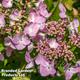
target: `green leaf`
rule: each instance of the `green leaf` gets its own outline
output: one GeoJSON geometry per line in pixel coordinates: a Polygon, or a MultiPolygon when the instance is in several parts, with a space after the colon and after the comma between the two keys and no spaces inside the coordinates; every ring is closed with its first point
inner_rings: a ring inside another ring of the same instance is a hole
{"type": "Polygon", "coordinates": [[[76,46],[72,48],[71,47],[71,51],[73,51],[73,53],[76,48],[76,46]]]}
{"type": "Polygon", "coordinates": [[[2,43],[0,43],[0,52],[4,50],[4,47],[2,43]]]}
{"type": "Polygon", "coordinates": [[[54,7],[53,4],[53,0],[45,0],[45,2],[47,5],[49,11],[52,11],[50,10],[54,7]]]}
{"type": "Polygon", "coordinates": [[[58,68],[60,72],[64,72],[64,68],[60,65],[58,68]]]}
{"type": "Polygon", "coordinates": [[[60,18],[59,13],[60,12],[58,7],[59,1],[53,3],[54,5],[55,6],[51,9],[50,13],[51,11],[52,14],[49,19],[52,20],[56,20],[56,21],[60,18]]]}
{"type": "Polygon", "coordinates": [[[56,20],[56,21],[60,18],[59,15],[59,11],[58,6],[51,17],[51,20],[56,20]]]}
{"type": "Polygon", "coordinates": [[[4,65],[5,67],[8,62],[8,60],[6,58],[4,61],[4,65]]]}
{"type": "Polygon", "coordinates": [[[80,80],[80,79],[79,79],[77,74],[74,74],[71,79],[72,80],[80,80]]]}

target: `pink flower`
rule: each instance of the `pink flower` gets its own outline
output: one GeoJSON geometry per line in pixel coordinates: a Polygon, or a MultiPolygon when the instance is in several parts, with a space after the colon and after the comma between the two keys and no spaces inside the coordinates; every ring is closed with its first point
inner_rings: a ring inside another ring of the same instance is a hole
{"type": "Polygon", "coordinates": [[[2,14],[0,14],[0,28],[5,26],[5,16],[2,14]]]}
{"type": "Polygon", "coordinates": [[[62,3],[59,3],[59,8],[60,12],[66,12],[66,9],[62,3]]]}
{"type": "Polygon", "coordinates": [[[21,50],[25,48],[26,46],[30,44],[30,41],[27,36],[19,34],[16,34],[12,39],[13,44],[15,45],[16,49],[21,50]]]}
{"type": "Polygon", "coordinates": [[[31,10],[29,14],[28,20],[29,22],[33,22],[34,23],[36,19],[36,16],[37,14],[35,10],[31,10]]]}
{"type": "Polygon", "coordinates": [[[46,18],[45,18],[39,14],[40,13],[36,10],[31,10],[29,16],[28,21],[29,19],[29,22],[35,23],[40,25],[45,23],[46,22],[46,18]]]}
{"type": "Polygon", "coordinates": [[[44,0],[38,0],[37,4],[36,2],[36,7],[39,7],[39,4],[44,2],[44,0]]]}
{"type": "Polygon", "coordinates": [[[67,70],[65,74],[66,80],[70,80],[73,75],[73,74],[77,73],[75,72],[75,68],[71,68],[67,70]]]}
{"type": "Polygon", "coordinates": [[[18,11],[17,9],[15,10],[14,10],[10,16],[10,19],[14,21],[19,21],[19,20],[21,17],[21,11],[18,11]]]}
{"type": "Polygon", "coordinates": [[[41,65],[40,64],[44,65],[45,63],[45,65],[49,63],[46,61],[46,58],[39,54],[36,58],[35,61],[37,65],[41,65]]]}
{"type": "Polygon", "coordinates": [[[27,36],[21,34],[17,34],[13,37],[9,37],[5,39],[5,45],[10,47],[14,49],[21,50],[25,48],[26,46],[30,44],[30,41],[27,36]]]}
{"type": "Polygon", "coordinates": [[[27,34],[31,37],[35,37],[39,31],[39,30],[43,30],[45,26],[46,18],[50,16],[50,15],[47,10],[45,5],[43,4],[45,3],[40,2],[40,6],[38,6],[38,9],[33,9],[31,10],[28,18],[29,24],[25,27],[24,32],[24,34],[27,34]]]}
{"type": "Polygon", "coordinates": [[[64,12],[60,12],[59,15],[61,18],[66,18],[67,17],[65,13],[64,12]]]}
{"type": "Polygon", "coordinates": [[[72,67],[68,69],[65,73],[65,78],[66,80],[70,80],[72,78],[73,74],[80,73],[80,67],[72,67]]]}
{"type": "Polygon", "coordinates": [[[3,7],[7,8],[11,8],[12,6],[12,0],[2,0],[2,3],[3,7]]]}
{"type": "Polygon", "coordinates": [[[77,32],[78,32],[79,22],[79,20],[75,18],[72,23],[73,23],[74,30],[77,32]]]}
{"type": "Polygon", "coordinates": [[[48,45],[49,43],[50,48],[57,48],[59,45],[55,39],[51,39],[53,40],[49,40],[48,45]]]}
{"type": "Polygon", "coordinates": [[[45,26],[46,18],[45,18],[39,14],[39,12],[35,10],[31,10],[30,15],[29,13],[29,18],[28,19],[29,23],[24,29],[24,34],[28,34],[29,36],[34,37],[36,36],[39,30],[43,30],[45,26]]]}
{"type": "Polygon", "coordinates": [[[42,16],[46,18],[50,17],[51,13],[48,13],[47,8],[47,6],[42,2],[41,1],[38,7],[39,11],[39,12],[42,16]]]}
{"type": "Polygon", "coordinates": [[[75,18],[71,23],[70,21],[70,29],[73,34],[74,34],[75,31],[78,32],[79,22],[79,20],[75,18]]]}
{"type": "Polygon", "coordinates": [[[39,30],[40,26],[38,24],[32,23],[28,25],[27,25],[24,30],[24,34],[28,34],[29,36],[34,37],[36,36],[39,30]]]}
{"type": "Polygon", "coordinates": [[[39,27],[39,30],[43,30],[45,26],[46,18],[45,18],[39,14],[40,13],[36,10],[31,10],[29,16],[28,20],[30,23],[29,22],[29,26],[31,22],[31,26],[32,25],[36,26],[34,28],[36,27],[36,30],[35,33],[39,27]],[[37,28],[37,26],[38,26],[38,27],[37,28]]]}
{"type": "Polygon", "coordinates": [[[50,76],[48,75],[54,76],[56,72],[56,70],[54,68],[54,63],[53,62],[49,63],[44,56],[43,56],[39,54],[35,60],[36,64],[39,65],[40,65],[39,68],[40,70],[39,71],[42,77],[43,76],[50,76]]]}
{"type": "Polygon", "coordinates": [[[71,80],[72,76],[77,73],[78,74],[80,74],[80,61],[77,61],[75,66],[67,69],[65,72],[65,79],[67,80],[71,80]]]}
{"type": "Polygon", "coordinates": [[[14,44],[13,43],[11,39],[13,37],[9,36],[5,38],[4,41],[4,45],[8,47],[11,47],[12,49],[16,49],[14,44]]]}
{"type": "Polygon", "coordinates": [[[0,61],[3,61],[4,60],[4,56],[1,52],[0,54],[0,61]]]}
{"type": "Polygon", "coordinates": [[[59,16],[62,18],[66,18],[67,17],[66,13],[66,9],[62,3],[59,4],[59,9],[60,11],[59,16]]]}
{"type": "Polygon", "coordinates": [[[29,22],[37,23],[40,24],[45,23],[46,19],[46,18],[50,16],[50,13],[48,13],[46,5],[42,2],[41,1],[38,7],[37,8],[39,9],[34,10],[36,9],[33,9],[30,11],[29,18],[28,17],[29,22]]]}
{"type": "Polygon", "coordinates": [[[33,67],[34,65],[33,59],[30,57],[30,53],[28,52],[26,52],[25,57],[25,59],[27,63],[26,68],[28,69],[33,67]]]}

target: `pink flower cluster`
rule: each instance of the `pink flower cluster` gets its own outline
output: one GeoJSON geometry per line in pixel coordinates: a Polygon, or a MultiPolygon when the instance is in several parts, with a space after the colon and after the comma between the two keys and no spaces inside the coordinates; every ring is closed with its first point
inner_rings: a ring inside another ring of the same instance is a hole
{"type": "Polygon", "coordinates": [[[36,48],[38,53],[44,55],[47,59],[56,61],[56,59],[61,58],[59,57],[64,58],[65,62],[66,61],[73,59],[74,57],[73,53],[69,50],[69,47],[65,42],[57,41],[54,39],[49,39],[47,40],[40,40],[37,44],[36,48]]]}
{"type": "Polygon", "coordinates": [[[46,20],[50,15],[50,13],[48,13],[47,9],[45,8],[47,8],[45,4],[42,2],[40,2],[38,7],[36,8],[38,9],[32,9],[30,12],[28,20],[29,22],[25,28],[24,29],[24,33],[25,35],[29,35],[31,37],[35,37],[39,31],[44,29],[46,20]]]}
{"type": "MultiPolygon", "coordinates": [[[[70,49],[70,47],[68,43],[64,39],[66,32],[67,28],[69,31],[69,35],[68,37],[70,42],[76,46],[80,48],[80,35],[78,33],[79,21],[76,17],[73,21],[70,22],[67,15],[66,14],[66,9],[62,3],[59,4],[59,8],[60,12],[59,15],[61,19],[57,21],[48,21],[46,20],[50,17],[51,13],[48,12],[46,4],[44,4],[44,0],[39,0],[36,5],[36,8],[31,8],[30,12],[29,13],[28,18],[26,22],[26,25],[20,28],[22,29],[21,32],[13,34],[11,34],[4,38],[4,42],[6,53],[6,54],[9,58],[15,49],[16,50],[23,51],[21,50],[26,49],[25,60],[27,62],[26,69],[29,69],[34,68],[35,64],[36,65],[38,66],[38,70],[42,77],[43,76],[55,76],[57,73],[56,63],[57,59],[61,58],[65,59],[63,60],[68,63],[68,61],[70,61],[75,58],[74,54],[73,53],[70,49]],[[36,53],[38,53],[33,59],[30,55],[30,54],[34,48],[35,50],[36,48],[36,53]],[[52,36],[55,38],[50,38],[50,36],[52,36]],[[35,42],[37,43],[34,43],[35,42]]],[[[9,17],[10,21],[10,28],[14,27],[21,19],[23,17],[22,13],[23,11],[21,10],[15,9],[10,13],[9,17]]],[[[69,69],[64,69],[65,77],[66,80],[70,80],[74,73],[80,74],[80,61],[78,61],[75,66],[71,67],[67,68],[69,69]]],[[[5,13],[0,13],[0,29],[6,28],[6,26],[5,13]]],[[[13,0],[2,0],[2,4],[3,8],[12,8],[13,2],[13,0]]],[[[0,61],[3,61],[4,59],[4,54],[0,53],[0,61]]]]}

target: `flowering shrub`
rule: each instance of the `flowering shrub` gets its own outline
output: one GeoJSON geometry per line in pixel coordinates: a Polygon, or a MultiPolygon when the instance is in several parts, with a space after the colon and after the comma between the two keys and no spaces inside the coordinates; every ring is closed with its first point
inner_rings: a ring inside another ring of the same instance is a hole
{"type": "Polygon", "coordinates": [[[1,0],[0,3],[0,80],[80,80],[80,16],[79,12],[80,12],[79,8],[80,4],[79,1],[67,0],[1,0]],[[6,70],[13,70],[13,72],[10,72],[6,70]],[[18,71],[20,70],[25,70],[23,71],[18,71]]]}

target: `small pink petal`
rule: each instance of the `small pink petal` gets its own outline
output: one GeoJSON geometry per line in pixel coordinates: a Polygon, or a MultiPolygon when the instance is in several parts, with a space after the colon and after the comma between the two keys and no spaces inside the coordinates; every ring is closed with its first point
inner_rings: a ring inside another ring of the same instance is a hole
{"type": "Polygon", "coordinates": [[[50,13],[48,13],[47,8],[47,7],[42,1],[39,5],[39,13],[43,16],[47,18],[52,14],[50,13]]]}
{"type": "Polygon", "coordinates": [[[31,62],[27,64],[26,67],[28,69],[32,68],[34,65],[34,64],[35,63],[31,62]]]}
{"type": "Polygon", "coordinates": [[[21,50],[25,48],[29,43],[30,45],[30,41],[26,35],[18,34],[17,34],[12,38],[12,42],[13,42],[15,47],[17,48],[15,49],[21,50]]]}
{"type": "Polygon", "coordinates": [[[23,50],[26,46],[21,44],[20,42],[18,45],[15,45],[16,49],[19,50],[23,50]]]}
{"type": "Polygon", "coordinates": [[[28,52],[26,52],[25,57],[26,62],[28,63],[32,62],[32,60],[30,56],[30,53],[28,52]]]}
{"type": "Polygon", "coordinates": [[[73,35],[75,31],[78,32],[79,22],[79,20],[75,18],[71,23],[70,21],[70,30],[72,31],[73,35]]]}
{"type": "Polygon", "coordinates": [[[2,14],[0,14],[0,28],[5,26],[5,16],[2,14]]]}
{"type": "Polygon", "coordinates": [[[59,10],[62,12],[66,12],[66,9],[62,3],[59,3],[59,10]]]}
{"type": "Polygon", "coordinates": [[[42,65],[40,65],[40,71],[39,71],[42,77],[43,76],[48,76],[49,74],[49,70],[47,69],[48,68],[42,65]]]}
{"type": "Polygon", "coordinates": [[[29,14],[28,20],[29,22],[33,22],[34,23],[36,19],[37,14],[35,10],[31,10],[29,14]]]}
{"type": "Polygon", "coordinates": [[[45,22],[47,20],[42,16],[40,15],[38,11],[32,10],[30,11],[32,12],[30,12],[28,20],[29,22],[38,23],[40,24],[45,22]]]}
{"type": "Polygon", "coordinates": [[[50,66],[50,75],[53,76],[55,75],[56,71],[54,67],[54,63],[51,63],[50,66]]]}
{"type": "Polygon", "coordinates": [[[45,18],[42,16],[39,15],[37,16],[36,17],[35,23],[42,24],[46,22],[46,18],[45,18]]]}
{"type": "Polygon", "coordinates": [[[65,72],[65,76],[66,80],[70,80],[72,78],[73,74],[77,73],[76,69],[74,68],[70,68],[65,72]]]}
{"type": "Polygon", "coordinates": [[[11,38],[13,37],[10,36],[8,37],[6,37],[4,42],[5,46],[10,47],[13,49],[16,49],[12,42],[11,43],[11,38]]]}
{"type": "Polygon", "coordinates": [[[64,12],[60,12],[59,15],[61,18],[66,18],[67,16],[64,12]]]}
{"type": "Polygon", "coordinates": [[[45,66],[48,65],[49,65],[49,64],[45,58],[45,57],[39,54],[36,58],[35,61],[36,64],[39,65],[40,65],[40,64],[45,66]]]}
{"type": "Polygon", "coordinates": [[[29,36],[34,37],[36,36],[39,30],[39,26],[40,28],[39,24],[35,24],[31,23],[30,25],[26,26],[24,30],[24,34],[28,34],[29,36]]]}
{"type": "Polygon", "coordinates": [[[52,39],[54,40],[50,40],[48,43],[51,49],[52,48],[56,48],[60,45],[55,41],[57,40],[52,39]]]}
{"type": "Polygon", "coordinates": [[[26,52],[25,57],[25,59],[27,63],[26,68],[28,69],[33,67],[34,65],[34,63],[31,57],[29,52],[26,52]]]}
{"type": "Polygon", "coordinates": [[[54,76],[56,72],[56,70],[54,68],[54,62],[53,64],[45,65],[47,66],[43,65],[40,65],[40,72],[41,76],[50,76],[48,75],[54,76]]]}
{"type": "Polygon", "coordinates": [[[12,4],[12,0],[2,0],[2,3],[3,7],[7,8],[11,8],[13,3],[12,4]]]}
{"type": "Polygon", "coordinates": [[[76,32],[78,32],[79,22],[79,20],[78,19],[74,19],[73,22],[73,26],[76,32]]]}

